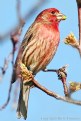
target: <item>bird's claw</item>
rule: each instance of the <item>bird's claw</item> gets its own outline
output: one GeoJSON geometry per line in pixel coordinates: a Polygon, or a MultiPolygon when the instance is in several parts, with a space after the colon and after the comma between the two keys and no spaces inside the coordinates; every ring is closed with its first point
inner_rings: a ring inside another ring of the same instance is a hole
{"type": "Polygon", "coordinates": [[[21,62],[19,63],[20,67],[20,72],[23,83],[24,84],[29,83],[33,78],[34,80],[34,77],[31,71],[29,71],[25,65],[21,62]]]}

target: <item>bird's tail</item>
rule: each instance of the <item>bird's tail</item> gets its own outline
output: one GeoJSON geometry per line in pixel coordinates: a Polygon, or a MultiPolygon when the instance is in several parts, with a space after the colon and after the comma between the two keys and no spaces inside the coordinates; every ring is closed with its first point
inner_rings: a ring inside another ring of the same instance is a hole
{"type": "Polygon", "coordinates": [[[26,121],[27,116],[28,104],[29,94],[30,90],[30,86],[24,85],[23,82],[21,82],[20,89],[19,101],[18,101],[17,114],[18,118],[19,118],[23,117],[26,121]]]}

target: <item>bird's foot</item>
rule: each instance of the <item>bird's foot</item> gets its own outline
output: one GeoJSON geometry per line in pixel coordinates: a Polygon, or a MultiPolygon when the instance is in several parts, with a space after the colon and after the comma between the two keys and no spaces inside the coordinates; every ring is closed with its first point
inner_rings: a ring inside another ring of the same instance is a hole
{"type": "Polygon", "coordinates": [[[31,71],[29,71],[25,65],[21,62],[19,63],[20,69],[20,75],[23,82],[23,84],[25,84],[31,82],[34,78],[34,77],[31,71]]]}

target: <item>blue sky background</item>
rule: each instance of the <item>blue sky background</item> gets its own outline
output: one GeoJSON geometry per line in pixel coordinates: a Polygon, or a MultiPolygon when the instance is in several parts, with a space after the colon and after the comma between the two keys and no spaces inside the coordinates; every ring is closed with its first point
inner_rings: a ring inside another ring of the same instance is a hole
{"type": "MultiPolygon", "coordinates": [[[[54,7],[58,9],[67,16],[67,20],[60,23],[59,30],[60,28],[60,44],[57,52],[54,58],[50,64],[48,66],[49,70],[51,68],[58,68],[66,64],[69,64],[68,73],[67,83],[69,83],[69,81],[81,81],[81,61],[78,51],[68,46],[63,43],[64,38],[71,32],[73,32],[76,36],[78,39],[78,28],[77,9],[76,0],[70,1],[72,0],[47,0],[47,3],[46,3],[35,12],[32,17],[29,18],[25,25],[21,36],[21,40],[22,40],[25,33],[28,28],[34,20],[37,15],[44,9],[54,7]]],[[[56,99],[51,97],[47,95],[43,92],[36,88],[33,88],[30,93],[29,102],[28,117],[27,121],[58,121],[56,120],[65,121],[80,121],[81,119],[81,113],[80,115],[81,110],[81,106],[79,106],[71,104],[56,100],[56,99]]],[[[3,34],[10,29],[10,28],[15,26],[18,22],[16,10],[16,0],[0,0],[0,34],[3,34]]],[[[63,93],[63,89],[62,84],[58,79],[56,74],[54,73],[47,73],[41,72],[37,74],[36,78],[39,82],[41,84],[53,91],[57,92],[61,95],[65,95],[63,93]]],[[[0,105],[1,105],[6,101],[10,80],[11,78],[12,68],[11,64],[9,64],[9,67],[3,79],[4,80],[0,82],[0,105]]],[[[20,119],[17,119],[15,110],[12,110],[12,107],[11,107],[14,96],[13,92],[12,91],[11,98],[9,105],[2,111],[0,111],[0,121],[17,121],[20,119]]],[[[0,66],[3,66],[4,62],[4,58],[7,58],[9,54],[12,50],[12,44],[9,38],[6,38],[4,43],[0,43],[0,66]]],[[[32,8],[38,1],[39,0],[22,0],[21,3],[21,13],[23,17],[27,11],[28,13],[32,8]]],[[[81,91],[79,91],[73,95],[73,97],[78,99],[79,100],[81,96],[81,91]]],[[[13,91],[14,89],[14,88],[16,84],[13,85],[13,91]]],[[[23,121],[23,118],[19,120],[23,121]]]]}

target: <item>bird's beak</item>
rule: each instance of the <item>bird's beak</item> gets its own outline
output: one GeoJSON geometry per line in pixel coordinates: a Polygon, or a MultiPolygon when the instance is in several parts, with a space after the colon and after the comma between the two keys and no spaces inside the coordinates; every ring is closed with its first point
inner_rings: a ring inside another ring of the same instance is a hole
{"type": "Polygon", "coordinates": [[[58,13],[57,16],[58,21],[62,20],[66,20],[67,17],[63,14],[62,13],[58,13]]]}

